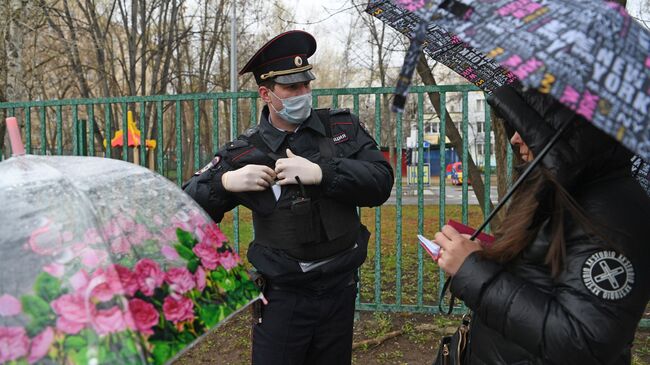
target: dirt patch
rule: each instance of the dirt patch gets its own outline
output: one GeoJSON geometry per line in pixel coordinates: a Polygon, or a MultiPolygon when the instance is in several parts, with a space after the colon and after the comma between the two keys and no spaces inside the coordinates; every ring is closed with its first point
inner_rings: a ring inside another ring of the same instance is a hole
{"type": "MultiPolygon", "coordinates": [[[[368,340],[384,337],[399,330],[400,335],[386,340],[377,345],[361,346],[353,351],[353,364],[366,365],[383,364],[431,364],[437,347],[437,342],[442,335],[453,332],[459,320],[459,318],[418,314],[371,312],[360,312],[354,328],[354,342],[359,343],[368,340]],[[431,324],[431,326],[421,326],[424,324],[431,324]]],[[[250,340],[251,328],[249,311],[244,311],[222,326],[215,332],[206,336],[204,340],[173,364],[176,365],[220,364],[227,365],[241,365],[250,363],[250,340]]],[[[633,365],[650,364],[650,329],[644,329],[637,332],[633,350],[633,365]]]]}

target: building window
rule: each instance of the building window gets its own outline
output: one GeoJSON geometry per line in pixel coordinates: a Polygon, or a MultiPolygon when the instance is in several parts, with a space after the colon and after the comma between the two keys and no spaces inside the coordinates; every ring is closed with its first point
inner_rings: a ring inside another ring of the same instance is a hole
{"type": "Polygon", "coordinates": [[[483,133],[484,131],[484,122],[478,122],[477,121],[476,126],[477,133],[483,133]]]}
{"type": "Polygon", "coordinates": [[[476,146],[477,150],[477,154],[480,156],[483,156],[485,152],[484,148],[484,144],[482,143],[478,143],[476,146]]]}

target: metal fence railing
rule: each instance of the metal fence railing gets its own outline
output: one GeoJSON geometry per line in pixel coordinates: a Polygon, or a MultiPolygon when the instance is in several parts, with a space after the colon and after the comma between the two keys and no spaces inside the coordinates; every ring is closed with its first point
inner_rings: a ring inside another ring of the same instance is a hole
{"type": "MultiPolygon", "coordinates": [[[[369,248],[369,258],[360,270],[361,282],[357,305],[358,310],[438,313],[437,301],[444,275],[415,242],[415,234],[431,235],[451,217],[466,223],[473,220],[476,225],[489,213],[493,171],[490,161],[493,149],[490,138],[483,138],[485,160],[483,177],[485,191],[483,212],[477,205],[470,205],[468,178],[463,179],[460,188],[447,186],[446,172],[448,144],[444,137],[438,140],[440,178],[424,186],[424,159],[425,121],[435,114],[426,93],[440,93],[438,121],[444,121],[448,109],[458,116],[463,145],[460,157],[464,172],[469,163],[469,128],[480,119],[482,135],[490,137],[492,128],[489,109],[483,98],[473,99],[479,113],[470,113],[469,94],[482,92],[472,85],[412,86],[405,114],[386,116],[386,99],[394,92],[393,88],[314,89],[312,94],[314,107],[348,107],[363,120],[380,146],[391,146],[393,151],[396,178],[391,203],[383,207],[359,209],[363,220],[373,233],[374,239],[369,248]],[[406,149],[404,127],[410,125],[417,129],[417,159],[411,162],[417,166],[417,184],[409,189],[414,195],[404,196],[403,153],[406,149]],[[447,204],[450,189],[460,190],[460,204],[447,204]],[[450,109],[452,98],[457,105],[450,109]]],[[[150,167],[180,185],[188,170],[197,170],[206,163],[222,144],[235,137],[246,128],[257,123],[261,103],[256,92],[239,92],[58,100],[0,103],[0,116],[18,116],[27,152],[34,154],[102,156],[132,161],[137,154],[139,164],[150,167]],[[130,126],[140,132],[142,141],[147,136],[155,142],[155,147],[144,142],[129,147],[129,133],[122,133],[121,141],[114,136],[117,130],[128,131],[130,126]],[[112,139],[117,147],[110,147],[112,139]]],[[[240,219],[240,209],[234,209],[232,217],[231,239],[236,250],[240,251],[240,242],[252,235],[251,223],[240,219]]],[[[439,135],[445,136],[445,123],[438,123],[439,135]]],[[[512,154],[508,148],[508,165],[512,166],[512,154]]]]}

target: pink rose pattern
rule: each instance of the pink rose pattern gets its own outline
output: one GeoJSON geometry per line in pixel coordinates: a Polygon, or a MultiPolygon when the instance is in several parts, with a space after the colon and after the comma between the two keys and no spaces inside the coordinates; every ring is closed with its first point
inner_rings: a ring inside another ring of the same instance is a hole
{"type": "Polygon", "coordinates": [[[200,258],[202,264],[206,269],[211,270],[215,270],[219,263],[219,256],[217,251],[210,244],[206,243],[199,243],[193,248],[193,252],[200,258]]]}
{"type": "Polygon", "coordinates": [[[46,327],[42,332],[32,339],[28,358],[27,359],[30,364],[36,363],[44,357],[49,351],[50,347],[54,341],[54,330],[50,327],[46,327]]]}
{"type": "Polygon", "coordinates": [[[195,274],[196,284],[198,290],[202,292],[205,288],[207,283],[206,280],[206,275],[205,271],[203,267],[199,266],[195,274]]]}
{"type": "Polygon", "coordinates": [[[227,251],[220,255],[220,262],[223,267],[227,270],[229,270],[235,267],[239,264],[240,260],[239,256],[235,253],[228,251],[227,251]]]}
{"type": "MultiPolygon", "coordinates": [[[[229,251],[217,252],[227,240],[216,224],[206,222],[201,214],[190,215],[178,220],[162,234],[171,242],[162,246],[161,252],[170,262],[183,260],[172,246],[177,243],[176,228],[194,231],[199,243],[192,248],[202,264],[193,274],[186,267],[173,267],[164,272],[158,263],[148,258],[139,260],[132,270],[119,264],[105,265],[109,258],[108,253],[101,249],[93,249],[90,245],[101,245],[108,240],[113,254],[129,254],[132,250],[132,245],[141,245],[146,239],[159,238],[151,235],[145,226],[121,217],[109,222],[101,229],[90,229],[86,231],[83,242],[72,243],[74,236],[72,232],[54,232],[51,222],[33,232],[26,247],[41,255],[51,255],[68,250],[70,259],[78,258],[84,268],[64,279],[66,272],[64,264],[52,263],[44,266],[43,271],[56,278],[68,281],[72,291],[53,300],[50,305],[57,317],[55,327],[47,327],[30,339],[22,327],[0,327],[0,363],[24,358],[31,364],[39,361],[48,355],[58,333],[75,335],[85,328],[91,328],[101,337],[129,329],[148,335],[153,334],[153,329],[159,322],[161,314],[153,304],[140,298],[124,299],[110,308],[95,305],[103,302],[108,303],[118,296],[133,297],[138,291],[146,296],[152,296],[157,288],[169,288],[169,295],[164,298],[161,312],[165,319],[175,324],[195,320],[195,302],[184,295],[195,288],[202,292],[207,286],[207,270],[213,270],[220,266],[229,271],[240,263],[239,255],[229,251]],[[56,233],[57,241],[54,246],[47,246],[46,235],[56,233]]],[[[21,315],[22,309],[20,301],[11,295],[0,295],[0,317],[21,315]]]]}
{"type": "Polygon", "coordinates": [[[164,280],[164,274],[161,270],[159,265],[154,261],[150,259],[141,259],[135,266],[135,271],[136,279],[140,287],[140,291],[147,296],[152,296],[156,288],[160,287],[164,280]]]}
{"type": "Polygon", "coordinates": [[[95,306],[89,302],[85,301],[83,296],[79,294],[65,294],[51,302],[51,307],[58,316],[56,326],[58,330],[68,334],[75,334],[85,327],[86,324],[90,322],[92,316],[94,316],[96,312],[95,306]]]}
{"type": "Polygon", "coordinates": [[[139,284],[136,275],[127,268],[123,266],[115,263],[112,267],[116,273],[122,286],[124,293],[129,296],[133,296],[139,288],[139,284]]]}
{"type": "Polygon", "coordinates": [[[153,305],[141,299],[136,298],[129,301],[128,303],[131,319],[132,328],[146,334],[153,334],[152,327],[158,323],[159,317],[159,313],[153,305]]]}
{"type": "Polygon", "coordinates": [[[165,298],[162,308],[166,319],[174,323],[185,321],[194,320],[194,304],[191,299],[183,297],[177,300],[170,296],[165,298]]]}
{"type": "Polygon", "coordinates": [[[197,229],[196,233],[200,241],[209,244],[215,248],[220,248],[227,239],[215,223],[206,224],[202,229],[197,229]]]}
{"type": "Polygon", "coordinates": [[[22,306],[19,300],[11,295],[6,294],[1,296],[0,297],[0,316],[13,316],[18,314],[22,312],[22,306]]]}
{"type": "Polygon", "coordinates": [[[57,278],[61,278],[63,276],[64,272],[64,265],[57,263],[53,263],[51,264],[43,266],[43,270],[52,276],[57,278]]]}
{"type": "Polygon", "coordinates": [[[194,277],[186,268],[172,268],[167,272],[165,276],[165,280],[169,285],[170,291],[174,294],[183,294],[195,288],[196,285],[194,277]]]}
{"type": "Polygon", "coordinates": [[[125,330],[127,326],[122,311],[117,307],[113,307],[109,309],[97,311],[97,312],[92,321],[93,327],[97,334],[102,335],[113,333],[121,332],[125,330]]]}
{"type": "Polygon", "coordinates": [[[4,363],[10,361],[18,359],[27,355],[29,347],[29,341],[24,328],[18,327],[0,327],[0,363],[4,363]]]}

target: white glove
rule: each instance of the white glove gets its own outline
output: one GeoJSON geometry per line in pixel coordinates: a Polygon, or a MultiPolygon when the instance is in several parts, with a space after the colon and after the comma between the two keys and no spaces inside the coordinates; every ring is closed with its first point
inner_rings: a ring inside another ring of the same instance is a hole
{"type": "Polygon", "coordinates": [[[265,190],[274,183],[275,173],[270,167],[262,165],[256,165],[250,164],[236,170],[229,171],[223,174],[221,178],[222,184],[225,190],[232,192],[261,191],[265,190]]]}
{"type": "Polygon", "coordinates": [[[275,170],[279,185],[297,184],[295,177],[298,176],[302,184],[307,185],[313,185],[320,184],[322,177],[322,171],[319,165],[312,162],[300,156],[295,155],[290,149],[286,149],[287,158],[279,159],[276,161],[275,170]]]}

